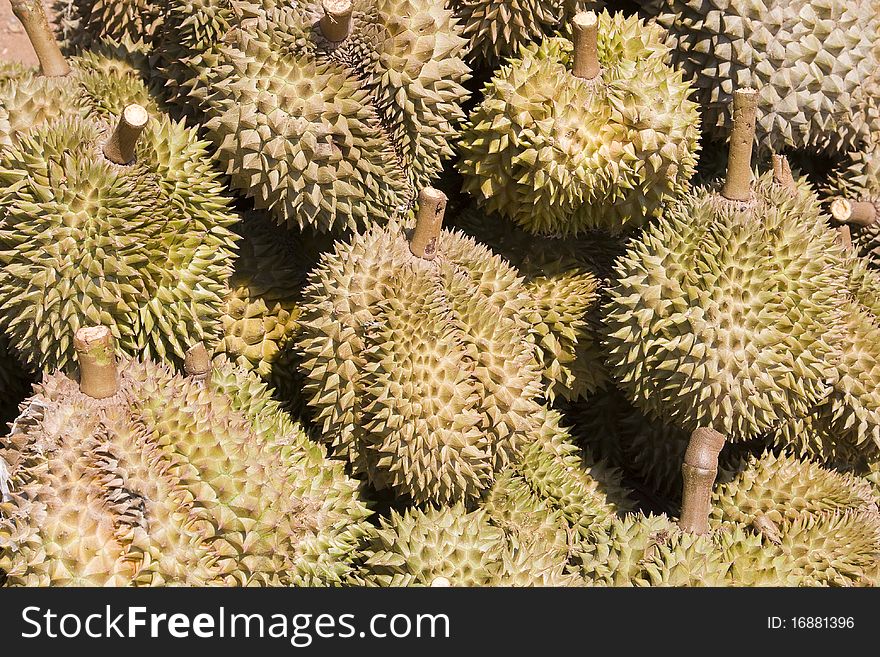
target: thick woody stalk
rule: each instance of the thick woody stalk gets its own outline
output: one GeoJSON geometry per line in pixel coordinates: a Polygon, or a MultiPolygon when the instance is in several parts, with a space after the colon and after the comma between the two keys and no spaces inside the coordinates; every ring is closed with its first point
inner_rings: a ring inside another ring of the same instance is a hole
{"type": "Polygon", "coordinates": [[[578,13],[573,20],[573,36],[574,54],[572,72],[576,77],[589,80],[595,79],[600,74],[600,68],[598,56],[598,19],[595,13],[591,11],[578,13]]]}
{"type": "Polygon", "coordinates": [[[876,203],[869,201],[853,201],[843,198],[836,198],[831,205],[831,213],[834,219],[841,223],[847,223],[863,227],[869,226],[878,220],[880,213],[880,203],[876,203]]]}
{"type": "Polygon", "coordinates": [[[843,247],[846,252],[852,252],[853,248],[852,237],[849,225],[844,224],[837,227],[837,241],[843,247]]]}
{"type": "Polygon", "coordinates": [[[433,260],[436,254],[447,202],[447,197],[442,191],[429,187],[422,189],[419,195],[419,207],[415,226],[410,243],[410,250],[414,255],[427,260],[433,260]]]}
{"type": "Polygon", "coordinates": [[[211,358],[203,342],[200,341],[185,352],[184,365],[184,370],[188,376],[203,380],[207,378],[211,370],[211,358]]]}
{"type": "Polygon", "coordinates": [[[350,0],[323,0],[322,5],[324,13],[319,22],[320,28],[322,33],[327,40],[333,42],[340,42],[346,39],[352,31],[352,4],[350,0]]]}
{"type": "Polygon", "coordinates": [[[682,467],[684,483],[681,515],[679,525],[682,531],[705,535],[710,530],[708,521],[711,508],[711,491],[717,475],[718,456],[725,443],[725,437],[713,429],[700,427],[692,433],[682,467]]]}
{"type": "Polygon", "coordinates": [[[74,347],[78,356],[80,375],[80,389],[82,393],[96,399],[101,399],[115,395],[118,388],[116,360],[113,336],[109,328],[105,326],[83,327],[74,334],[74,347]]]}
{"type": "Polygon", "coordinates": [[[62,54],[51,28],[48,23],[43,9],[41,0],[12,0],[12,11],[23,26],[33,47],[39,61],[42,75],[49,77],[66,76],[70,71],[70,66],[62,54]]]}
{"type": "Polygon", "coordinates": [[[746,201],[750,199],[752,177],[751,158],[755,134],[758,94],[753,88],[738,89],[734,94],[727,172],[722,194],[725,198],[735,201],[746,201]]]}
{"type": "Polygon", "coordinates": [[[131,104],[125,108],[113,133],[103,147],[103,153],[111,161],[120,165],[129,165],[135,160],[135,151],[138,139],[146,127],[149,119],[146,109],[137,104],[131,104]]]}
{"type": "Polygon", "coordinates": [[[795,182],[787,158],[783,155],[774,154],[772,157],[773,169],[773,179],[775,184],[789,190],[794,195],[797,190],[795,182]]]}

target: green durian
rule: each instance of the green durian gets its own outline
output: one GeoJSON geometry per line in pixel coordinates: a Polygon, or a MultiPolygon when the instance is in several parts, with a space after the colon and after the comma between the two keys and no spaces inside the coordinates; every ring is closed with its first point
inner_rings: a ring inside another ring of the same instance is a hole
{"type": "Polygon", "coordinates": [[[110,38],[116,40],[129,39],[134,42],[141,40],[148,44],[152,43],[162,28],[167,3],[162,0],[54,0],[54,10],[59,31],[66,44],[73,47],[88,47],[104,38],[110,38]]]}
{"type": "Polygon", "coordinates": [[[302,352],[308,402],[325,437],[378,489],[387,488],[418,503],[448,504],[477,497],[492,484],[495,473],[511,462],[538,428],[539,398],[542,394],[541,375],[532,345],[529,298],[517,271],[485,247],[458,232],[440,230],[440,222],[431,224],[436,231],[421,252],[415,242],[424,224],[442,216],[445,203],[435,190],[422,190],[419,222],[411,243],[398,223],[372,227],[344,242],[338,242],[311,273],[305,295],[298,343],[302,352]]]}
{"type": "Polygon", "coordinates": [[[221,359],[205,380],[175,374],[165,366],[150,362],[124,361],[119,368],[117,393],[99,400],[80,392],[76,383],[61,373],[47,375],[29,399],[0,451],[3,497],[0,507],[0,569],[7,574],[6,585],[46,586],[77,585],[326,585],[347,582],[368,512],[357,496],[357,485],[280,410],[258,378],[221,359]]]}
{"type": "Polygon", "coordinates": [[[756,180],[746,202],[728,201],[714,187],[698,188],[671,205],[663,219],[647,229],[616,263],[617,278],[605,307],[607,366],[629,400],[651,417],[691,430],[704,425],[725,433],[730,441],[746,441],[790,418],[803,417],[830,392],[842,332],[840,303],[846,284],[843,250],[825,223],[817,197],[804,180],[789,186],[777,184],[769,173],[756,180]]]}
{"type": "Polygon", "coordinates": [[[666,63],[668,52],[658,28],[636,18],[603,13],[598,18],[598,76],[590,80],[574,74],[573,43],[563,38],[549,39],[540,44],[526,47],[499,70],[485,88],[485,100],[472,111],[462,137],[458,167],[464,177],[464,186],[489,212],[496,212],[532,233],[567,236],[598,228],[618,233],[637,228],[660,215],[663,204],[681,194],[695,169],[699,123],[696,105],[688,99],[691,87],[666,63]]]}
{"type": "Polygon", "coordinates": [[[570,586],[580,584],[579,578],[566,572],[568,554],[564,529],[548,520],[527,532],[512,531],[509,523],[500,528],[483,508],[469,513],[460,503],[448,508],[409,509],[402,513],[392,510],[390,519],[380,518],[380,525],[371,532],[362,551],[362,564],[355,583],[379,586],[570,586]]]}
{"type": "Polygon", "coordinates": [[[469,41],[469,59],[481,67],[495,68],[505,59],[518,53],[522,46],[564,30],[572,18],[581,11],[601,8],[606,3],[602,0],[451,0],[449,4],[464,27],[463,34],[469,41]]]}
{"type": "Polygon", "coordinates": [[[828,463],[840,465],[846,463],[857,465],[864,460],[875,461],[880,457],[880,272],[869,268],[865,259],[853,257],[848,260],[849,276],[847,291],[839,300],[843,313],[844,334],[840,340],[841,353],[837,362],[837,371],[831,392],[804,417],[794,418],[783,424],[775,433],[776,441],[789,445],[798,452],[828,463]]]}
{"type": "MultiPolygon", "coordinates": [[[[119,166],[105,153],[111,134],[110,125],[96,119],[82,118],[74,114],[17,134],[17,143],[0,150],[0,327],[9,339],[10,347],[27,366],[44,370],[68,367],[74,358],[72,336],[82,325],[103,324],[110,327],[123,353],[179,362],[188,347],[201,340],[213,345],[220,337],[222,313],[234,256],[236,237],[229,229],[237,220],[197,132],[165,117],[150,118],[136,147],[134,163],[119,166]]],[[[142,108],[134,113],[145,119],[142,108]]]]}
{"type": "Polygon", "coordinates": [[[468,96],[462,84],[470,72],[459,56],[466,44],[452,15],[439,0],[363,0],[349,4],[350,31],[337,43],[323,34],[321,3],[271,8],[260,2],[200,1],[194,13],[172,9],[169,21],[166,75],[177,81],[178,93],[195,100],[206,117],[206,126],[234,186],[253,198],[258,208],[268,210],[280,225],[316,227],[319,231],[363,227],[367,221],[384,221],[413,203],[413,191],[440,174],[443,158],[453,155],[450,143],[464,114],[459,104],[468,96]]]}
{"type": "Polygon", "coordinates": [[[707,130],[723,137],[730,119],[729,106],[735,88],[753,87],[759,94],[758,131],[759,143],[778,152],[787,148],[843,152],[856,146],[878,122],[880,103],[871,91],[880,61],[875,44],[880,38],[880,15],[875,4],[861,0],[750,0],[738,3],[727,0],[651,0],[644,9],[657,16],[658,23],[668,30],[673,59],[693,81],[707,130]]]}
{"type": "Polygon", "coordinates": [[[571,401],[584,397],[605,387],[608,379],[598,341],[599,319],[597,311],[600,290],[611,273],[614,258],[623,252],[623,241],[596,232],[580,238],[557,238],[537,237],[472,208],[468,208],[456,217],[456,225],[501,255],[525,277],[525,286],[533,300],[532,313],[532,336],[543,371],[549,401],[559,398],[571,401]]]}

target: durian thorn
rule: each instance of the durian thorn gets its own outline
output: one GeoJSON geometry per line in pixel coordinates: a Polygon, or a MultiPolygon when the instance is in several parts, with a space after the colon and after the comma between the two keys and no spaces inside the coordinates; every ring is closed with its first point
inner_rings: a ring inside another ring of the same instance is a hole
{"type": "Polygon", "coordinates": [[[432,260],[436,255],[448,197],[441,191],[427,186],[420,191],[418,200],[419,206],[415,225],[410,242],[410,250],[414,255],[427,260],[432,260]]]}
{"type": "Polygon", "coordinates": [[[118,388],[116,359],[113,337],[111,331],[107,326],[81,327],[74,335],[74,347],[78,356],[80,375],[80,389],[82,393],[96,399],[101,399],[115,395],[118,388]]]}
{"type": "Polygon", "coordinates": [[[203,342],[200,341],[188,349],[185,354],[184,363],[184,370],[186,374],[196,379],[203,380],[207,378],[211,370],[211,358],[203,342]]]}
{"type": "Polygon", "coordinates": [[[70,66],[61,51],[45,15],[41,0],[12,0],[12,11],[23,26],[38,58],[42,75],[48,77],[66,76],[70,71],[70,66]]]}
{"type": "Polygon", "coordinates": [[[683,479],[684,479],[681,514],[679,524],[682,531],[705,535],[709,530],[709,516],[711,509],[711,492],[717,474],[718,456],[725,443],[725,436],[711,428],[701,427],[692,432],[682,467],[683,479]]]}
{"type": "Polygon", "coordinates": [[[352,29],[352,4],[350,0],[322,0],[322,6],[324,13],[319,23],[322,34],[329,42],[340,42],[345,40],[349,35],[352,29]]]}
{"type": "Polygon", "coordinates": [[[773,177],[774,183],[790,191],[794,195],[797,189],[787,158],[783,155],[777,154],[772,155],[773,171],[773,177]]]}
{"type": "Polygon", "coordinates": [[[722,191],[722,196],[732,201],[746,201],[750,199],[752,178],[751,159],[755,135],[758,93],[753,89],[749,88],[737,89],[734,95],[727,171],[725,182],[722,191]]]}
{"type": "Polygon", "coordinates": [[[574,49],[572,72],[576,77],[588,80],[592,80],[598,77],[600,72],[600,66],[598,56],[598,17],[593,11],[578,13],[573,19],[572,24],[574,37],[573,41],[574,49]]]}
{"type": "Polygon", "coordinates": [[[853,246],[850,228],[846,223],[837,227],[837,242],[843,247],[846,252],[853,252],[853,246]]]}
{"type": "Polygon", "coordinates": [[[105,157],[116,164],[123,165],[131,164],[135,159],[135,151],[138,139],[141,134],[146,127],[149,119],[149,115],[143,106],[136,104],[132,104],[125,107],[114,131],[103,147],[105,157]]]}
{"type": "Polygon", "coordinates": [[[833,218],[840,223],[846,223],[863,227],[870,226],[878,220],[878,211],[877,204],[870,201],[852,201],[843,197],[834,199],[831,205],[831,213],[833,218]]]}

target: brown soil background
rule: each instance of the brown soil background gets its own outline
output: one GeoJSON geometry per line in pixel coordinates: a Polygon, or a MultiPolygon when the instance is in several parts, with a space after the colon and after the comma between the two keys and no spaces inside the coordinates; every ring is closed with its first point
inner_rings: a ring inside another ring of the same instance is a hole
{"type": "MultiPolygon", "coordinates": [[[[0,0],[0,59],[20,62],[35,67],[38,63],[34,51],[20,23],[12,12],[10,0],[0,0]]],[[[50,20],[53,20],[54,16],[49,3],[44,0],[43,5],[50,20]]]]}

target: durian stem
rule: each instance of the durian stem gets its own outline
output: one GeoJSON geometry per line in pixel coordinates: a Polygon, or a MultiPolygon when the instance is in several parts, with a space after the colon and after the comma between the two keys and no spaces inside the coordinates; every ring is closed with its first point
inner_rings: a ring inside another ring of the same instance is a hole
{"type": "Polygon", "coordinates": [[[125,107],[117,125],[113,133],[103,147],[103,153],[111,161],[120,165],[127,165],[133,162],[135,158],[135,151],[138,139],[148,123],[149,116],[145,108],[136,104],[132,104],[125,107]]]}
{"type": "Polygon", "coordinates": [[[431,587],[436,587],[441,588],[446,587],[450,587],[451,583],[449,579],[443,576],[438,576],[433,579],[430,584],[431,587]]]}
{"type": "Polygon", "coordinates": [[[755,136],[758,94],[753,88],[738,89],[734,94],[727,172],[722,194],[725,198],[735,201],[746,201],[750,199],[752,177],[751,158],[755,136]]]}
{"type": "Polygon", "coordinates": [[[600,68],[598,56],[598,17],[593,11],[579,13],[573,18],[574,54],[572,72],[574,76],[588,80],[596,79],[600,72],[600,68]]]}
{"type": "Polygon", "coordinates": [[[80,389],[82,393],[96,399],[101,399],[115,395],[118,388],[116,360],[112,333],[107,326],[94,326],[79,329],[74,335],[74,347],[78,356],[80,375],[80,389]]]}
{"type": "Polygon", "coordinates": [[[705,535],[710,530],[708,521],[711,508],[711,492],[717,474],[718,456],[725,443],[725,437],[714,429],[701,427],[692,432],[682,467],[684,483],[681,515],[679,525],[682,531],[705,535]]]}
{"type": "Polygon", "coordinates": [[[837,239],[839,244],[843,247],[846,252],[853,252],[853,247],[851,233],[849,225],[844,224],[837,227],[837,239]]]}
{"type": "Polygon", "coordinates": [[[184,370],[188,376],[203,380],[207,378],[211,369],[211,358],[203,342],[200,341],[186,351],[184,361],[184,370]]]}
{"type": "Polygon", "coordinates": [[[414,255],[427,260],[433,260],[436,254],[447,202],[447,197],[442,191],[429,187],[422,189],[419,195],[419,207],[416,220],[416,224],[410,242],[410,250],[414,255]]]}
{"type": "Polygon", "coordinates": [[[22,24],[38,58],[42,75],[48,77],[65,76],[70,72],[70,68],[60,49],[45,15],[41,0],[12,0],[12,11],[22,24]]]}
{"type": "Polygon", "coordinates": [[[346,39],[349,35],[352,29],[352,4],[350,0],[323,0],[322,3],[324,14],[321,18],[319,23],[321,31],[327,40],[333,42],[340,42],[346,39]]]}
{"type": "Polygon", "coordinates": [[[878,220],[878,211],[877,204],[870,201],[853,201],[843,198],[836,198],[831,205],[831,213],[834,219],[839,222],[851,224],[863,227],[869,226],[878,220]]]}
{"type": "Polygon", "coordinates": [[[796,192],[796,185],[787,158],[783,155],[774,154],[772,157],[773,167],[773,179],[775,184],[787,189],[794,195],[796,192]]]}

